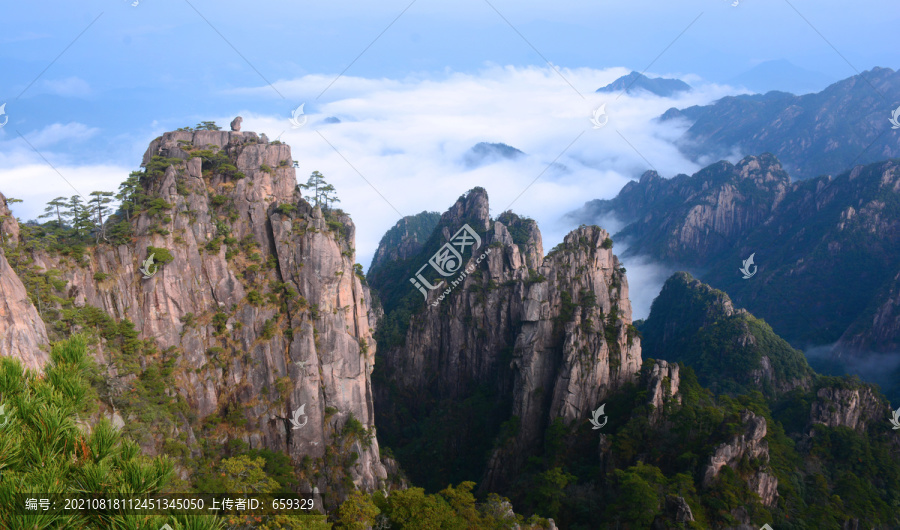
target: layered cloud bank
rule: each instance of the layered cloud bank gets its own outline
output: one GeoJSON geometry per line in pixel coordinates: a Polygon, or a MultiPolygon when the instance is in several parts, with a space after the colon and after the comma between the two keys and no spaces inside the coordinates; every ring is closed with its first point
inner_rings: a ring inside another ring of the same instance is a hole
{"type": "MultiPolygon", "coordinates": [[[[680,76],[695,89],[668,99],[645,93],[632,94],[594,93],[597,89],[628,73],[625,68],[587,69],[524,68],[489,66],[474,75],[448,72],[440,78],[371,79],[341,76],[320,98],[316,99],[335,77],[312,75],[273,84],[287,101],[281,115],[253,111],[253,100],[271,99],[272,87],[262,86],[230,90],[228,95],[244,100],[243,130],[255,131],[290,144],[299,164],[298,180],[302,182],[316,169],[337,188],[341,207],[353,215],[357,228],[357,259],[367,267],[381,235],[401,217],[425,210],[441,211],[467,190],[479,185],[487,189],[497,216],[504,208],[536,219],[544,229],[547,249],[558,243],[572,227],[560,220],[563,214],[594,198],[611,198],[629,180],[652,168],[664,176],[695,172],[700,167],[684,158],[672,144],[687,124],[656,122],[655,118],[670,108],[704,104],[736,91],[729,87],[703,83],[690,76],[680,76]],[[479,142],[506,144],[525,153],[514,158],[487,157],[478,165],[465,155],[479,142]],[[595,129],[590,119],[599,106],[605,105],[605,126],[595,129]],[[301,103],[306,123],[297,129],[289,120],[301,103]]],[[[124,138],[109,159],[130,161],[132,165],[80,164],[79,152],[91,149],[91,137],[125,134],[119,131],[101,131],[79,123],[57,124],[21,136],[3,129],[0,186],[8,195],[27,200],[14,212],[24,220],[38,216],[45,202],[59,195],[87,194],[98,189],[114,190],[136,165],[135,146],[124,138]]],[[[149,139],[172,126],[166,122],[133,142],[144,146],[149,139]]],[[[207,116],[225,127],[234,116],[207,116]]],[[[635,279],[632,293],[641,297],[640,278],[635,279]]]]}

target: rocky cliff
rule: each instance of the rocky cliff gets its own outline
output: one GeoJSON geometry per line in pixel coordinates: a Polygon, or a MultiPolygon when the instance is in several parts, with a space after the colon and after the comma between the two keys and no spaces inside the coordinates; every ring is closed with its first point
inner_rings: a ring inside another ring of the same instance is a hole
{"type": "MultiPolygon", "coordinates": [[[[386,477],[374,431],[370,376],[376,349],[369,291],[354,271],[354,225],[344,213],[311,207],[297,191],[290,146],[268,142],[251,132],[171,131],[152,141],[143,159],[144,172],[132,197],[137,205],[130,220],[130,241],[119,245],[100,243],[78,261],[38,249],[33,256],[37,271],[59,270],[64,296],[75,310],[96,307],[120,322],[130,321],[144,346],[139,365],[105,340],[97,357],[108,363],[109,400],[127,419],[141,411],[130,407],[124,388],[145,378],[149,370],[165,370],[164,393],[183,403],[167,436],[184,440],[191,455],[199,455],[199,437],[224,444],[236,439],[250,448],[287,452],[297,468],[301,489],[333,493],[344,475],[365,491],[377,488],[386,477]],[[152,253],[158,270],[144,262],[152,253]],[[151,277],[139,272],[143,262],[151,277]]],[[[161,451],[162,436],[155,435],[143,440],[146,451],[161,451]]]]}
{"type": "Polygon", "coordinates": [[[429,238],[440,219],[440,214],[436,212],[423,212],[415,215],[404,217],[382,237],[366,275],[368,279],[376,283],[384,284],[397,279],[390,278],[381,278],[386,266],[396,262],[410,259],[418,255],[429,238]]]}
{"type": "MultiPolygon", "coordinates": [[[[429,412],[420,408],[423,403],[463,402],[479,394],[479,389],[488,389],[490,413],[505,421],[502,434],[495,426],[476,432],[466,427],[467,420],[455,415],[453,447],[482,446],[492,454],[488,462],[469,462],[484,475],[483,487],[491,491],[501,490],[512,481],[527,459],[541,448],[546,427],[554,421],[581,422],[615,389],[634,379],[641,363],[639,339],[634,335],[626,277],[604,229],[584,226],[567,235],[564,242],[544,257],[540,234],[534,222],[506,213],[496,220],[488,218],[488,200],[485,191],[477,189],[462,197],[443,215],[433,237],[419,258],[422,264],[466,223],[479,233],[481,247],[473,250],[472,270],[457,283],[450,283],[442,293],[435,292],[425,303],[417,292],[419,308],[412,313],[402,342],[380,352],[379,370],[384,370],[384,381],[376,386],[376,403],[381,414],[379,423],[394,446],[415,443],[399,434],[404,410],[427,424],[429,412]]],[[[386,305],[386,314],[398,310],[386,305]]],[[[441,458],[455,453],[449,449],[441,458]]]]}
{"type": "Polygon", "coordinates": [[[820,424],[830,427],[845,427],[862,432],[866,430],[866,427],[874,422],[885,422],[890,416],[890,410],[885,401],[875,393],[871,387],[866,385],[857,385],[853,386],[844,385],[840,386],[826,386],[818,389],[816,393],[816,400],[811,404],[810,420],[811,424],[820,424]]]}
{"type": "Polygon", "coordinates": [[[724,161],[717,162],[692,175],[678,175],[670,179],[663,179],[654,171],[648,171],[637,181],[629,182],[614,199],[589,201],[582,209],[571,213],[568,217],[581,222],[595,222],[610,214],[628,224],[615,236],[628,241],[628,255],[648,254],[664,261],[690,265],[701,265],[731,247],[749,232],[764,222],[785,196],[791,180],[774,155],[764,154],[759,156],[749,156],[734,165],[724,161]]]}
{"type": "Polygon", "coordinates": [[[727,466],[736,469],[743,458],[760,462],[752,470],[749,476],[745,477],[751,490],[759,495],[763,504],[767,506],[773,505],[778,496],[777,490],[778,480],[774,475],[765,471],[769,458],[769,449],[768,444],[764,439],[767,433],[766,419],[749,411],[743,411],[741,415],[741,421],[745,428],[744,432],[734,436],[729,442],[719,445],[711,456],[703,474],[703,486],[708,487],[713,484],[722,467],[727,466]]]}
{"type": "Polygon", "coordinates": [[[679,394],[680,384],[680,366],[675,363],[669,363],[664,360],[656,360],[653,366],[645,374],[643,378],[643,385],[647,392],[649,404],[653,406],[653,411],[651,415],[651,423],[656,423],[664,418],[664,406],[668,403],[681,404],[683,397],[679,394]]]}
{"type": "MultiPolygon", "coordinates": [[[[2,247],[0,247],[0,355],[19,358],[25,367],[39,371],[49,360],[49,344],[47,332],[38,310],[34,307],[22,282],[7,260],[2,247]]],[[[0,238],[4,243],[14,247],[18,245],[19,230],[18,224],[8,208],[6,197],[0,194],[0,238]]]]}
{"type": "Polygon", "coordinates": [[[667,180],[650,173],[627,185],[613,200],[591,201],[570,216],[580,222],[599,222],[613,215],[627,224],[614,238],[627,242],[629,255],[644,254],[670,265],[679,265],[696,274],[707,284],[727,292],[735,303],[770,323],[778,334],[796,346],[839,343],[836,352],[850,355],[861,351],[898,352],[897,282],[900,247],[895,243],[900,235],[900,176],[896,159],[857,167],[834,177],[820,177],[792,183],[771,154],[745,158],[735,165],[719,161],[689,177],[682,174],[667,180]],[[743,262],[753,257],[744,275],[743,262]]]}

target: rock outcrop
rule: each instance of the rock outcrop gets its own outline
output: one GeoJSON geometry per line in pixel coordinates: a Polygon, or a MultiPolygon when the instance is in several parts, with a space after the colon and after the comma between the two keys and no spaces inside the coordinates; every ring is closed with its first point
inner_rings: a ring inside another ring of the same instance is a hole
{"type": "Polygon", "coordinates": [[[890,417],[888,405],[877,396],[871,387],[867,385],[860,385],[854,388],[834,387],[822,387],[816,393],[816,400],[812,404],[810,414],[810,421],[814,424],[822,424],[832,428],[841,426],[863,432],[870,423],[878,421],[885,421],[890,417]]]}
{"type": "Polygon", "coordinates": [[[643,384],[648,394],[648,403],[654,407],[650,421],[654,423],[662,419],[664,405],[671,402],[677,404],[681,404],[681,398],[679,394],[680,378],[680,366],[676,363],[669,363],[664,360],[657,360],[650,370],[643,377],[643,384]]]}
{"type": "MultiPolygon", "coordinates": [[[[404,395],[437,400],[466,400],[479,386],[493,389],[513,426],[493,452],[484,470],[483,489],[500,492],[516,476],[528,458],[540,449],[547,426],[555,420],[583,423],[613,390],[634,379],[641,365],[640,342],[632,325],[627,279],[611,247],[607,232],[597,227],[582,227],[567,235],[564,242],[544,257],[539,229],[534,222],[506,213],[493,222],[488,216],[487,194],[476,188],[444,213],[434,235],[419,258],[422,264],[428,263],[430,251],[436,250],[466,223],[480,234],[484,259],[457,284],[440,294],[436,293],[410,319],[403,343],[386,349],[381,365],[390,383],[377,388],[376,399],[384,404],[385,424],[391,424],[391,408],[404,395]]],[[[463,436],[453,444],[465,444],[473,441],[463,436]]],[[[494,433],[471,433],[483,438],[494,433]]],[[[405,406],[414,408],[415,402],[405,402],[405,406]]]]}
{"type": "Polygon", "coordinates": [[[735,469],[744,457],[758,460],[762,465],[746,478],[749,488],[760,496],[762,503],[767,506],[772,506],[777,498],[777,477],[765,471],[769,458],[768,444],[764,439],[767,432],[766,419],[749,411],[743,411],[741,415],[741,421],[745,426],[745,431],[733,437],[729,442],[719,445],[711,456],[703,475],[703,486],[708,487],[714,482],[720,470],[726,465],[735,469]]]}
{"type": "Polygon", "coordinates": [[[654,520],[651,526],[651,530],[665,530],[672,527],[669,523],[674,523],[677,527],[681,527],[695,520],[691,509],[689,505],[683,497],[674,495],[666,495],[663,513],[654,520]]]}
{"type": "MultiPolygon", "coordinates": [[[[132,243],[113,246],[106,243],[93,248],[81,265],[44,252],[34,256],[39,268],[60,270],[67,296],[77,307],[96,306],[118,320],[127,319],[134,323],[139,337],[177,360],[177,368],[166,383],[166,391],[185,400],[197,421],[176,426],[189,441],[196,438],[194,431],[209,417],[237,417],[240,429],[215,433],[219,442],[236,437],[250,448],[285,451],[296,464],[307,458],[312,462],[300,478],[305,492],[315,487],[326,494],[342,481],[332,475],[342,469],[338,460],[355,451],[357,459],[343,467],[356,486],[372,492],[387,478],[375,436],[370,377],[376,349],[370,293],[354,272],[354,224],[341,211],[324,212],[307,204],[298,193],[290,147],[279,143],[260,144],[254,132],[202,131],[168,132],[151,142],[142,162],[147,169],[139,184],[147,198],[132,218],[132,243]],[[152,250],[162,262],[158,273],[145,280],[137,269],[152,250]],[[299,419],[300,428],[294,428],[291,419],[299,419]]],[[[144,444],[145,450],[158,451],[160,439],[144,444]]],[[[147,356],[141,362],[144,367],[159,361],[147,356]]],[[[117,379],[115,366],[108,377],[117,379]]]]}
{"type": "MultiPolygon", "coordinates": [[[[7,260],[3,248],[0,246],[0,355],[18,359],[27,368],[40,371],[49,360],[49,342],[46,328],[38,310],[34,307],[22,282],[7,260]]],[[[19,226],[8,208],[6,197],[0,194],[0,238],[8,245],[15,247],[18,243],[19,226]]]]}

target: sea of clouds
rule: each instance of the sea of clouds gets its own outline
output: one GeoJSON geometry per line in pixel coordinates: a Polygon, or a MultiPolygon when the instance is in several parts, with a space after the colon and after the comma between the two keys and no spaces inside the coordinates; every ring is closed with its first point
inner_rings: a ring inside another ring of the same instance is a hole
{"type": "MultiPolygon", "coordinates": [[[[287,100],[282,115],[253,111],[254,98],[272,98],[270,85],[229,89],[226,95],[244,97],[243,130],[261,133],[289,144],[299,165],[297,180],[303,182],[317,169],[338,189],[339,207],[351,214],[357,226],[356,243],[357,260],[367,268],[381,237],[402,216],[425,211],[445,211],[461,195],[477,185],[487,189],[493,217],[508,209],[539,222],[545,251],[557,244],[574,226],[562,216],[589,200],[614,198],[624,184],[652,168],[665,177],[694,172],[702,167],[683,157],[674,143],[690,124],[677,121],[659,122],[655,119],[669,108],[706,104],[740,90],[703,81],[693,76],[677,75],[695,88],[670,99],[647,94],[594,93],[597,89],[628,73],[624,68],[595,69],[583,68],[486,66],[474,75],[457,73],[389,79],[311,75],[273,84],[287,100]],[[466,152],[479,142],[505,143],[526,153],[515,160],[500,159],[471,169],[465,162],[466,152]],[[596,130],[590,120],[595,109],[604,104],[608,123],[596,130]],[[295,129],[288,119],[301,103],[307,122],[295,129]]],[[[80,123],[57,123],[26,135],[27,142],[16,134],[0,136],[0,192],[26,201],[13,210],[23,220],[37,217],[51,198],[102,189],[113,190],[137,164],[149,141],[171,127],[158,124],[143,137],[120,145],[133,165],[80,163],[72,150],[88,149],[100,130],[80,123]]],[[[669,270],[664,265],[637,259],[625,260],[636,318],[645,317],[669,270]]],[[[234,115],[209,116],[225,127],[234,115]]],[[[103,131],[106,136],[126,135],[127,131],[103,131]]],[[[619,227],[604,226],[613,233],[619,227]]]]}

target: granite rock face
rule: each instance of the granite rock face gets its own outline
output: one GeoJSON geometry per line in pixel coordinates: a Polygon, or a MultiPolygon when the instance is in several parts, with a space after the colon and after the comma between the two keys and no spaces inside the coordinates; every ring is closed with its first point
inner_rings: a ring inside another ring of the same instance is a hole
{"type": "Polygon", "coordinates": [[[726,465],[735,469],[745,456],[751,459],[756,459],[762,462],[762,466],[754,471],[746,480],[750,489],[759,495],[764,505],[772,506],[777,498],[777,477],[765,471],[769,458],[768,444],[764,439],[767,432],[766,419],[749,411],[743,411],[740,418],[745,427],[745,431],[733,437],[729,442],[719,445],[711,456],[703,477],[703,486],[708,487],[714,482],[720,470],[726,465]]]}
{"type": "Polygon", "coordinates": [[[586,223],[612,214],[628,225],[615,235],[629,241],[628,255],[648,254],[660,260],[688,265],[703,265],[731,247],[768,219],[785,197],[790,187],[790,178],[774,156],[766,154],[758,156],[748,156],[734,165],[724,161],[713,164],[691,176],[681,174],[669,179],[663,178],[654,171],[646,171],[638,181],[628,182],[613,200],[592,200],[568,216],[586,223]]]}
{"type": "Polygon", "coordinates": [[[386,403],[398,394],[431,396],[437,399],[464,400],[476,386],[487,385],[509,401],[507,416],[516,420],[517,430],[493,451],[486,466],[482,488],[500,492],[518,474],[528,457],[540,449],[547,426],[557,418],[564,422],[585,421],[611,392],[634,379],[641,365],[640,342],[632,325],[627,279],[607,240],[609,233],[597,227],[582,227],[568,234],[563,243],[545,257],[539,231],[535,223],[507,213],[493,221],[489,218],[487,193],[477,188],[458,200],[442,217],[437,229],[441,234],[441,242],[449,240],[465,222],[481,234],[482,246],[473,253],[485,257],[460,283],[441,293],[434,292],[420,312],[412,316],[403,344],[384,350],[383,368],[396,395],[389,395],[386,384],[375,396],[386,403]]]}
{"type": "MultiPolygon", "coordinates": [[[[141,165],[152,169],[140,180],[143,192],[172,206],[153,216],[147,210],[133,217],[133,244],[93,247],[83,267],[41,252],[34,259],[44,269],[58,269],[66,283],[66,294],[79,306],[97,306],[118,320],[128,318],[134,323],[140,339],[153,341],[158,351],[175,352],[179,368],[168,383],[169,391],[179,393],[201,421],[238,408],[247,421],[239,437],[252,448],[285,451],[296,463],[310,456],[313,470],[305,478],[305,487],[326,491],[333,482],[326,447],[359,455],[347,473],[358,487],[373,492],[387,477],[374,431],[370,376],[376,350],[370,292],[354,272],[354,224],[341,212],[323,212],[300,198],[289,145],[259,143],[255,132],[201,131],[168,132],[151,142],[141,165]],[[151,248],[167,250],[173,258],[148,280],[138,270],[151,248]],[[370,433],[352,440],[342,434],[343,427],[353,417],[370,433]],[[299,430],[289,421],[302,406],[299,430]],[[95,279],[96,272],[108,275],[102,282],[95,279]]],[[[177,427],[193,440],[196,424],[177,427]]],[[[150,452],[159,451],[159,445],[143,447],[150,452]]]]}
{"type": "Polygon", "coordinates": [[[877,396],[871,387],[866,385],[861,385],[856,388],[847,388],[825,387],[818,390],[816,394],[817,400],[812,403],[810,418],[811,423],[825,425],[832,428],[841,426],[863,432],[870,423],[878,421],[886,421],[890,416],[890,411],[885,402],[877,396]]]}
{"type": "Polygon", "coordinates": [[[658,422],[663,418],[663,406],[669,402],[680,404],[682,399],[679,394],[680,380],[680,366],[676,363],[669,363],[664,360],[657,360],[650,370],[643,377],[643,382],[648,394],[648,403],[654,406],[650,422],[658,422]]]}
{"type": "MultiPolygon", "coordinates": [[[[0,247],[0,355],[19,359],[26,368],[40,371],[49,360],[49,341],[45,325],[38,311],[34,306],[21,280],[6,259],[3,249],[0,247]]],[[[13,247],[17,244],[19,231],[17,222],[8,208],[6,197],[0,194],[0,237],[13,247]]]]}

